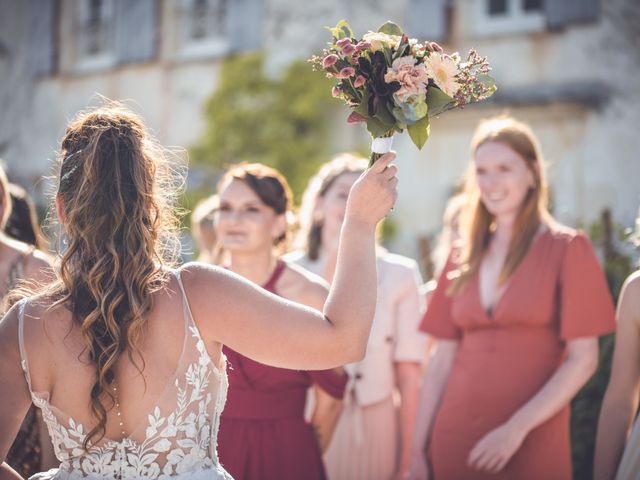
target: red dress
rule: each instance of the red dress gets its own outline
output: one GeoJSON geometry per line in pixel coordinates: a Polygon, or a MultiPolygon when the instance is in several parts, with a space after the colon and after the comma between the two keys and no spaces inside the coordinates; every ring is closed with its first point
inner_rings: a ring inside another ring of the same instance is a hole
{"type": "Polygon", "coordinates": [[[584,235],[565,228],[545,231],[534,240],[526,255],[511,277],[490,318],[480,302],[478,273],[460,294],[452,297],[447,294],[449,283],[447,273],[456,267],[449,261],[438,282],[422,324],[423,330],[438,338],[460,341],[458,350],[434,424],[429,449],[435,480],[568,480],[572,478],[568,404],[553,417],[529,433],[521,446],[499,474],[482,473],[467,467],[469,452],[483,436],[505,422],[540,390],[559,367],[564,358],[566,342],[572,339],[598,336],[615,330],[614,309],[605,278],[589,239],[584,235]]]}
{"type": "MultiPolygon", "coordinates": [[[[298,371],[267,366],[252,360],[224,346],[223,350],[228,360],[229,391],[226,404],[222,414],[218,438],[218,453],[221,464],[237,480],[266,479],[291,480],[298,479],[313,480],[326,478],[321,454],[312,427],[304,419],[307,390],[312,384],[316,384],[335,398],[342,398],[348,377],[332,370],[322,371],[298,371]]],[[[275,285],[287,265],[280,260],[270,280],[263,287],[276,295],[275,285]]]]}

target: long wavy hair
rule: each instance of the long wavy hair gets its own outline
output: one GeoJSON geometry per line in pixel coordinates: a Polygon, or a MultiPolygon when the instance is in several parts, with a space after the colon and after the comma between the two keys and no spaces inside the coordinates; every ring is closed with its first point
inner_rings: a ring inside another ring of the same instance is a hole
{"type": "Polygon", "coordinates": [[[294,246],[304,251],[309,259],[313,261],[318,260],[321,248],[323,220],[317,213],[316,209],[319,199],[325,196],[327,192],[340,176],[347,173],[353,173],[362,174],[366,169],[369,161],[364,158],[348,153],[341,153],[322,166],[316,175],[311,178],[303,194],[301,207],[298,215],[300,228],[294,246]]]}
{"type": "Polygon", "coordinates": [[[499,284],[504,284],[513,273],[524,257],[541,224],[554,222],[548,210],[548,188],[545,175],[544,162],[537,138],[529,126],[509,116],[502,115],[482,121],[475,132],[470,147],[471,159],[465,182],[466,207],[461,214],[460,222],[462,241],[462,247],[457,258],[458,268],[452,279],[451,288],[452,294],[461,292],[478,270],[489,245],[490,238],[495,228],[495,218],[482,202],[476,176],[474,158],[479,147],[488,142],[499,142],[509,147],[524,160],[534,179],[534,184],[529,189],[523,201],[513,229],[513,233],[506,258],[499,279],[499,284]]]}
{"type": "Polygon", "coordinates": [[[62,304],[71,310],[73,321],[81,329],[89,359],[95,367],[95,378],[90,394],[90,409],[98,424],[85,436],[84,449],[101,440],[105,436],[107,414],[114,406],[115,365],[124,353],[141,373],[144,368],[144,360],[140,354],[139,344],[146,325],[146,316],[153,306],[152,295],[167,282],[167,266],[173,264],[179,250],[177,238],[177,219],[173,204],[178,186],[175,166],[170,167],[164,150],[149,136],[141,119],[118,102],[108,102],[104,106],[79,114],[68,127],[61,143],[59,182],[56,196],[62,203],[61,223],[69,244],[59,260],[58,280],[47,290],[53,300],[51,308],[62,304]]]}

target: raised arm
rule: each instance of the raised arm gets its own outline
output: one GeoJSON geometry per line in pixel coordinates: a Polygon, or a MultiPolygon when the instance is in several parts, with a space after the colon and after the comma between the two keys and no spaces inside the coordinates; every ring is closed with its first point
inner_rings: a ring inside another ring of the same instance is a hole
{"type": "Polygon", "coordinates": [[[640,272],[637,272],[627,280],[622,290],[618,307],[616,341],[610,380],[604,398],[599,420],[596,446],[594,476],[595,480],[607,480],[615,477],[639,402],[640,370],[640,272]]]}
{"type": "Polygon", "coordinates": [[[183,270],[183,278],[195,320],[209,339],[220,342],[259,362],[280,367],[311,370],[331,368],[361,359],[364,354],[375,310],[376,297],[375,226],[388,212],[396,199],[396,167],[389,164],[396,156],[387,153],[353,185],[349,197],[344,224],[342,228],[336,273],[323,313],[272,295],[231,273],[213,267],[190,265],[183,270]]]}

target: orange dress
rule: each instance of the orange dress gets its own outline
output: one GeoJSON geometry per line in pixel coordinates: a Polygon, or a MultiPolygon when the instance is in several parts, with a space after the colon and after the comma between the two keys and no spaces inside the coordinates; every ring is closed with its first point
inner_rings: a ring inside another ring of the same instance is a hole
{"type": "Polygon", "coordinates": [[[499,474],[489,474],[470,469],[466,464],[470,451],[483,436],[505,422],[540,390],[559,367],[564,358],[566,341],[577,338],[598,336],[615,330],[614,308],[604,275],[589,239],[583,234],[561,227],[555,227],[539,235],[533,242],[524,258],[509,281],[490,318],[481,305],[477,273],[460,295],[449,296],[447,273],[456,267],[450,259],[443,271],[422,323],[423,330],[440,339],[459,340],[459,347],[434,424],[429,449],[429,455],[435,480],[570,480],[572,476],[568,404],[553,417],[529,433],[519,449],[499,474]]]}

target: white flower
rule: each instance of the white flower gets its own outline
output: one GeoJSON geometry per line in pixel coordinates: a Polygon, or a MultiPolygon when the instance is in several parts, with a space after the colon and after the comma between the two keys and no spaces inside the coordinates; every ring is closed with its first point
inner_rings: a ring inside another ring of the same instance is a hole
{"type": "Polygon", "coordinates": [[[432,52],[429,56],[424,58],[424,62],[429,76],[433,79],[434,83],[445,93],[450,96],[454,96],[457,92],[460,86],[456,79],[460,69],[454,60],[449,55],[432,52]]]}
{"type": "Polygon", "coordinates": [[[395,48],[399,43],[402,37],[395,35],[389,35],[384,33],[378,32],[374,32],[370,31],[363,36],[362,40],[370,43],[372,51],[377,51],[383,48],[385,45],[391,48],[395,48]]]}

